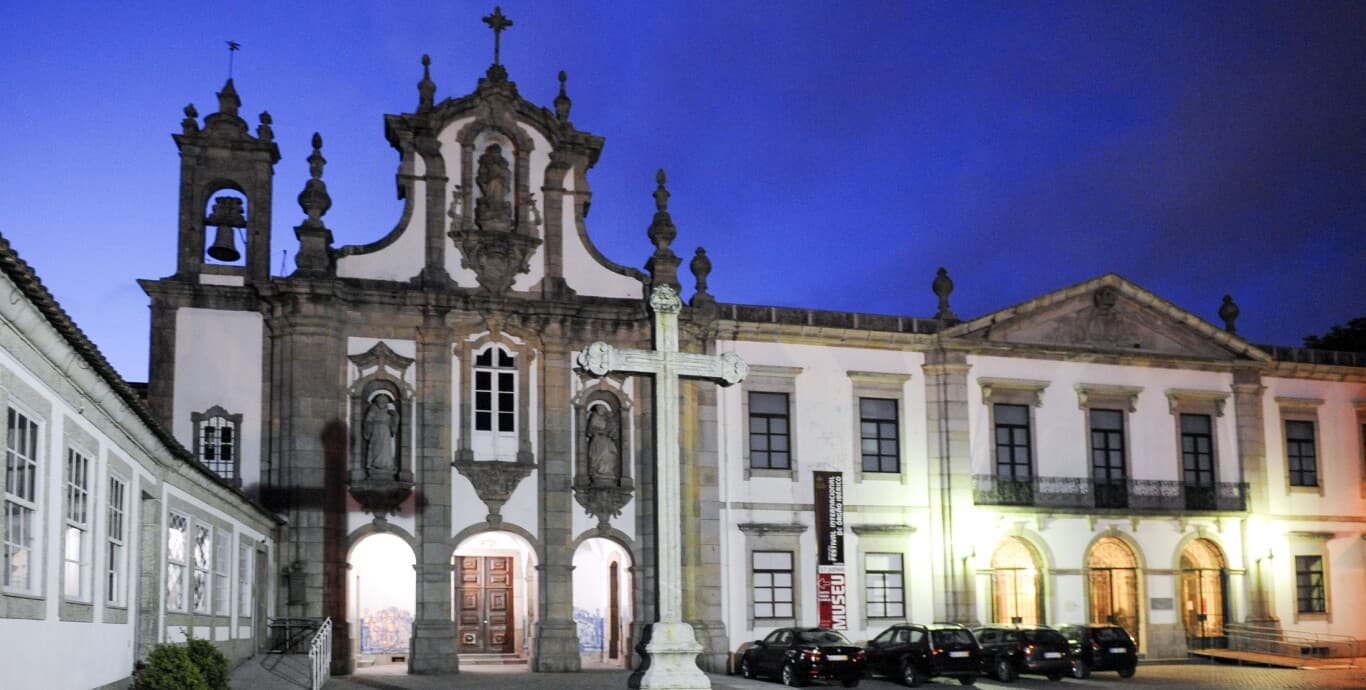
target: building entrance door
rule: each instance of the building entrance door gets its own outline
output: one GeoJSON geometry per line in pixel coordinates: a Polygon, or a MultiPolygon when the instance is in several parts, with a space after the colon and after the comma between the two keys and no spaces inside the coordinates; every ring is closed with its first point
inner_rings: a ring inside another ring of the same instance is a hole
{"type": "Polygon", "coordinates": [[[513,586],[513,558],[504,556],[456,556],[457,577],[455,599],[457,603],[456,624],[459,653],[510,653],[514,651],[513,586]]]}

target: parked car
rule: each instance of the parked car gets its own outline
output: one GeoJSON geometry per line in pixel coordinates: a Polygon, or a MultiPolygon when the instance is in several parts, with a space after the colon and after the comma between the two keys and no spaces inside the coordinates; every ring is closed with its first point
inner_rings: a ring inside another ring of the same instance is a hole
{"type": "Polygon", "coordinates": [[[746,649],[741,658],[739,672],[746,678],[765,676],[778,678],[786,685],[800,687],[812,680],[837,680],[845,687],[857,687],[865,666],[865,654],[863,649],[853,644],[840,632],[822,628],[780,628],[746,649]]]}
{"type": "Polygon", "coordinates": [[[1046,626],[998,626],[979,627],[973,631],[984,650],[985,661],[984,666],[994,677],[1004,682],[1012,682],[1021,673],[1031,673],[1045,675],[1051,680],[1057,681],[1071,671],[1068,640],[1059,632],[1046,626]]]}
{"type": "Polygon", "coordinates": [[[1134,676],[1137,662],[1137,647],[1130,635],[1122,627],[1101,624],[1059,625],[1058,630],[1068,639],[1071,649],[1072,676],[1079,679],[1085,679],[1094,671],[1117,671],[1120,677],[1127,678],[1134,676]]]}
{"type": "Polygon", "coordinates": [[[892,626],[869,642],[865,650],[867,657],[867,671],[871,674],[882,675],[898,679],[910,687],[917,687],[932,677],[941,676],[956,678],[962,685],[972,685],[981,673],[983,654],[982,649],[970,630],[961,625],[942,623],[929,625],[913,624],[901,624],[892,626]]]}

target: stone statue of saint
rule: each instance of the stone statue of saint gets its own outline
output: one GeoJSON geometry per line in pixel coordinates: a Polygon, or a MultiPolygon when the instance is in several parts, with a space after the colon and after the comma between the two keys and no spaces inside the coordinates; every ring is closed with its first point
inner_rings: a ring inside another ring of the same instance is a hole
{"type": "Polygon", "coordinates": [[[592,407],[587,420],[587,439],[588,469],[593,484],[615,485],[618,479],[620,470],[618,437],[618,426],[615,415],[606,405],[599,404],[592,407]]]}
{"type": "Polygon", "coordinates": [[[391,472],[395,470],[396,435],[399,424],[399,415],[390,396],[383,394],[374,397],[367,407],[363,420],[362,434],[365,441],[365,458],[367,471],[375,472],[391,472]]]}
{"type": "Polygon", "coordinates": [[[512,206],[507,197],[511,182],[510,168],[498,144],[490,144],[479,158],[476,180],[481,195],[476,204],[475,219],[480,228],[486,231],[510,229],[512,220],[512,206]]]}

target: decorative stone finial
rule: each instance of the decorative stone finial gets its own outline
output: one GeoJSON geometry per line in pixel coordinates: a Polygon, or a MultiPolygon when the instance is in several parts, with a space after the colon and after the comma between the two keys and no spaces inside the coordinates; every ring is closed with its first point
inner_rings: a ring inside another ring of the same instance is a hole
{"type": "Polygon", "coordinates": [[[219,101],[219,112],[230,115],[237,116],[241,104],[241,100],[237,93],[232,79],[228,78],[222,91],[218,92],[217,96],[219,101]]]}
{"type": "Polygon", "coordinates": [[[321,153],[322,139],[319,133],[315,132],[312,137],[312,144],[313,150],[308,160],[311,178],[306,184],[298,199],[299,204],[308,216],[306,223],[321,223],[321,217],[330,209],[331,199],[327,192],[325,183],[321,179],[326,160],[321,153]]]}
{"type": "Polygon", "coordinates": [[[558,74],[558,78],[560,84],[558,96],[554,99],[554,104],[557,117],[562,123],[568,120],[572,103],[571,99],[567,96],[566,87],[567,73],[562,69],[558,74]]]}
{"type": "Polygon", "coordinates": [[[483,21],[493,30],[495,38],[494,53],[494,61],[487,71],[487,77],[491,82],[498,83],[507,81],[508,75],[506,68],[501,65],[500,54],[500,48],[501,32],[512,26],[513,22],[501,13],[501,7],[496,6],[493,14],[484,17],[483,21]]]}
{"type": "Polygon", "coordinates": [[[308,160],[311,176],[297,200],[307,216],[303,223],[294,230],[300,245],[296,258],[297,274],[301,275],[322,276],[331,275],[333,266],[331,251],[332,235],[320,218],[329,210],[332,202],[321,177],[326,161],[321,154],[322,138],[316,131],[311,140],[313,150],[308,160]]]}
{"type": "Polygon", "coordinates": [[[944,267],[939,267],[936,277],[932,284],[932,289],[938,298],[938,310],[935,318],[943,320],[957,320],[957,316],[951,310],[949,304],[949,296],[954,289],[954,284],[944,267]]]}
{"type": "Polygon", "coordinates": [[[678,234],[667,208],[671,193],[665,188],[666,176],[664,170],[660,169],[656,176],[657,188],[653,194],[657,209],[647,235],[656,247],[652,256],[647,262],[647,268],[651,274],[651,283],[655,286],[666,284],[678,289],[677,267],[681,260],[669,246],[678,234]]]}
{"type": "Polygon", "coordinates": [[[706,322],[714,320],[716,313],[716,303],[714,298],[708,291],[707,279],[712,269],[712,264],[708,257],[704,248],[698,247],[693,258],[688,266],[695,279],[696,289],[689,303],[694,309],[697,317],[706,322]]]}
{"type": "Polygon", "coordinates": [[[1240,313],[1240,309],[1234,301],[1231,295],[1225,294],[1223,298],[1218,314],[1225,323],[1225,331],[1231,334],[1237,334],[1235,322],[1240,313]]]}
{"type": "Polygon", "coordinates": [[[194,105],[191,103],[186,105],[183,111],[185,117],[182,121],[182,127],[185,134],[193,134],[199,130],[197,121],[198,113],[194,105]]]}
{"type": "Polygon", "coordinates": [[[420,96],[419,107],[419,111],[423,111],[428,110],[433,107],[436,86],[430,77],[430,66],[431,60],[429,55],[423,54],[421,61],[423,68],[423,77],[418,84],[419,96],[420,96]]]}
{"type": "Polygon", "coordinates": [[[268,111],[263,111],[259,116],[259,124],[257,130],[257,137],[261,142],[266,143],[273,141],[273,130],[272,125],[273,121],[268,111]]]}

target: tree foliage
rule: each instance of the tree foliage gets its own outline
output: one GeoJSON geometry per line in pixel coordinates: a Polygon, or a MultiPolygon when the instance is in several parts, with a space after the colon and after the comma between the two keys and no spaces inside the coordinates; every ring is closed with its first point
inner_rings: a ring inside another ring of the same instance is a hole
{"type": "Polygon", "coordinates": [[[1336,325],[1331,328],[1328,333],[1321,336],[1310,335],[1304,338],[1304,346],[1313,349],[1330,350],[1346,352],[1366,352],[1366,317],[1357,317],[1348,322],[1346,326],[1336,325]]]}

